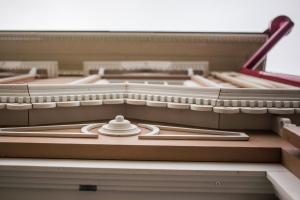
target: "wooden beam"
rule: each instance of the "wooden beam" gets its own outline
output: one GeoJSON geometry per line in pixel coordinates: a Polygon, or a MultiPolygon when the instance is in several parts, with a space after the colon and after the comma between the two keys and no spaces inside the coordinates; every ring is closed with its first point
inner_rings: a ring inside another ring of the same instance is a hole
{"type": "Polygon", "coordinates": [[[204,76],[194,75],[192,77],[191,75],[191,80],[192,80],[197,83],[201,86],[208,87],[214,87],[219,88],[223,87],[223,86],[215,82],[203,77],[204,76]]]}
{"type": "Polygon", "coordinates": [[[264,89],[268,89],[268,88],[255,83],[250,82],[245,80],[243,80],[237,77],[234,77],[227,73],[213,72],[212,71],[212,75],[224,81],[229,82],[234,85],[244,88],[253,88],[264,89]]]}
{"type": "Polygon", "coordinates": [[[284,126],[282,130],[283,138],[285,139],[294,146],[298,148],[299,150],[300,148],[300,127],[295,125],[286,125],[288,126],[284,126]]]}
{"type": "Polygon", "coordinates": [[[100,75],[96,74],[95,75],[91,75],[81,79],[77,80],[74,81],[69,83],[71,85],[84,84],[93,82],[98,80],[99,78],[100,80],[100,75]]]}

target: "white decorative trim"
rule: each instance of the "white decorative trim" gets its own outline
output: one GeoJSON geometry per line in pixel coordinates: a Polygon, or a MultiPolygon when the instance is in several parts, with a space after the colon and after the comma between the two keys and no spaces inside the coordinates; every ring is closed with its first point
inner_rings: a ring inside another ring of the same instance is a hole
{"type": "Polygon", "coordinates": [[[21,104],[17,103],[8,103],[7,105],[6,103],[6,108],[9,110],[27,110],[32,109],[32,104],[20,103],[21,104]]]}
{"type": "Polygon", "coordinates": [[[147,106],[154,107],[167,107],[167,103],[166,102],[154,101],[147,101],[146,104],[147,106]]]}
{"type": "MultiPolygon", "coordinates": [[[[78,101],[83,100],[90,100],[86,98],[91,98],[92,100],[96,100],[103,99],[103,96],[107,94],[112,95],[115,93],[120,95],[125,92],[127,92],[127,88],[126,90],[127,85],[125,84],[111,83],[113,84],[83,84],[79,85],[53,84],[45,84],[41,85],[31,84],[28,85],[29,91],[31,97],[44,96],[61,96],[61,98],[64,94],[64,98],[70,98],[74,97],[75,99],[79,97],[79,94],[81,99],[77,99],[78,101]],[[88,95],[89,96],[84,96],[84,95],[88,95]],[[83,99],[83,97],[85,98],[87,99],[83,99]]],[[[110,96],[106,97],[110,99],[110,96]]]]}
{"type": "Polygon", "coordinates": [[[33,109],[42,109],[51,108],[55,108],[56,107],[56,103],[54,102],[48,102],[46,103],[32,103],[33,109]]]}
{"type": "Polygon", "coordinates": [[[241,113],[250,114],[265,114],[269,111],[268,110],[267,108],[260,108],[256,107],[258,108],[245,107],[241,107],[240,109],[241,113]]]}
{"type": "Polygon", "coordinates": [[[29,98],[29,94],[28,90],[27,85],[23,84],[0,84],[0,97],[1,103],[15,103],[17,98],[21,97],[23,101],[25,101],[28,96],[29,98]]]}
{"type": "Polygon", "coordinates": [[[299,102],[300,98],[300,88],[298,89],[262,89],[242,88],[221,88],[220,91],[219,99],[224,100],[243,100],[247,101],[252,100],[256,102],[261,100],[262,102],[263,100],[266,104],[266,101],[289,101],[291,104],[294,100],[295,101],[299,102]]]}
{"type": "Polygon", "coordinates": [[[112,136],[116,136],[120,137],[131,136],[139,134],[141,131],[141,129],[137,126],[135,124],[131,124],[130,121],[126,120],[123,115],[117,115],[114,120],[110,120],[108,124],[105,124],[98,129],[98,132],[103,135],[112,136]]]}
{"type": "MultiPolygon", "coordinates": [[[[155,97],[152,95],[159,95],[160,97],[165,99],[169,96],[173,97],[177,96],[178,98],[187,98],[191,97],[195,98],[216,99],[218,98],[220,90],[219,88],[199,88],[193,87],[175,86],[153,85],[136,84],[130,83],[126,83],[128,93],[147,94],[146,96],[150,95],[150,98],[151,98],[155,97]]],[[[152,99],[147,99],[147,100],[151,100],[152,99]]],[[[177,100],[181,101],[181,99],[177,100]]]]}
{"type": "Polygon", "coordinates": [[[282,131],[285,126],[287,127],[288,126],[296,126],[294,123],[293,125],[291,119],[284,117],[280,116],[276,116],[272,118],[272,124],[271,122],[272,128],[271,126],[272,131],[273,131],[282,137],[283,137],[282,131]]]}
{"type": "Polygon", "coordinates": [[[103,99],[103,104],[124,104],[125,103],[124,99],[105,99],[104,101],[103,99]]]}
{"type": "Polygon", "coordinates": [[[268,112],[272,114],[294,114],[294,109],[292,108],[268,108],[268,112]]]}
{"type": "Polygon", "coordinates": [[[0,136],[4,136],[23,137],[49,137],[70,138],[98,138],[98,134],[89,132],[88,131],[93,128],[88,124],[71,124],[69,125],[61,125],[41,126],[22,127],[8,128],[1,128],[0,131],[0,136]],[[57,131],[53,132],[44,132],[47,130],[54,130],[71,129],[75,129],[77,128],[81,128],[81,132],[72,132],[74,133],[66,132],[61,132],[57,131]]]}
{"type": "Polygon", "coordinates": [[[58,76],[58,62],[56,61],[0,61],[0,69],[11,70],[31,70],[32,68],[36,68],[37,70],[42,69],[42,70],[46,70],[47,74],[47,75],[49,78],[53,78],[58,76]]]}
{"type": "Polygon", "coordinates": [[[89,100],[85,101],[80,101],[80,105],[83,106],[93,106],[102,105],[103,104],[103,100],[89,100]]]}
{"type": "Polygon", "coordinates": [[[141,124],[141,123],[137,125],[140,127],[145,128],[150,130],[151,131],[145,134],[146,135],[150,136],[153,135],[158,135],[160,130],[157,126],[148,124],[141,124]]]}
{"type": "Polygon", "coordinates": [[[214,112],[224,114],[236,114],[240,112],[240,108],[238,107],[214,107],[213,110],[214,112]]]}
{"type": "Polygon", "coordinates": [[[149,102],[145,100],[129,99],[126,99],[125,103],[126,101],[126,104],[133,105],[146,105],[146,102],[149,102]]]}
{"type": "Polygon", "coordinates": [[[209,112],[213,110],[213,106],[209,105],[203,105],[191,104],[190,106],[191,110],[198,111],[209,112]]]}
{"type": "Polygon", "coordinates": [[[95,133],[89,132],[93,129],[98,128],[104,125],[106,123],[96,123],[94,124],[90,124],[82,127],[81,129],[81,133],[88,134],[93,134],[95,133]]]}
{"type": "Polygon", "coordinates": [[[223,131],[217,130],[202,129],[188,128],[169,126],[158,125],[138,124],[140,126],[144,128],[146,128],[150,130],[150,132],[143,135],[139,135],[138,138],[141,139],[174,140],[214,140],[218,141],[219,140],[224,141],[222,140],[231,141],[245,141],[249,140],[249,136],[246,133],[240,132],[223,131]],[[174,134],[160,135],[160,130],[163,130],[179,132],[186,132],[186,134],[174,134]]]}
{"type": "Polygon", "coordinates": [[[189,104],[181,103],[167,103],[167,107],[169,108],[178,109],[189,109],[190,107],[190,105],[189,104]]]}
{"type": "Polygon", "coordinates": [[[175,71],[173,70],[179,71],[198,70],[202,71],[204,75],[208,75],[209,73],[209,66],[208,62],[204,61],[84,61],[83,63],[83,67],[84,75],[89,75],[91,70],[96,70],[98,71],[99,69],[103,70],[107,69],[112,70],[120,70],[125,71],[138,70],[142,70],[147,69],[145,70],[162,71],[175,71]]]}
{"type": "Polygon", "coordinates": [[[56,102],[57,107],[76,107],[80,106],[80,101],[68,101],[64,102],[56,102]]]}
{"type": "Polygon", "coordinates": [[[7,109],[22,110],[47,108],[64,107],[93,106],[99,106],[103,104],[123,104],[156,107],[165,107],[177,109],[189,109],[194,111],[213,112],[223,114],[236,114],[240,113],[249,114],[264,114],[268,113],[277,115],[292,114],[299,114],[300,97],[298,89],[283,90],[279,89],[273,90],[238,89],[212,88],[198,88],[177,86],[150,85],[126,83],[114,83],[112,84],[98,85],[92,84],[70,85],[27,85],[9,85],[0,85],[0,97],[1,109],[7,109]],[[284,94],[286,98],[281,97],[284,94]]]}

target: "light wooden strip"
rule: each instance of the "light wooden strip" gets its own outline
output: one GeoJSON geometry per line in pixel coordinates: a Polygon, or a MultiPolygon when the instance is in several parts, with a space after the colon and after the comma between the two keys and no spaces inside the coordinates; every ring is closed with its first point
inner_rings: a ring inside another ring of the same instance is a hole
{"type": "Polygon", "coordinates": [[[37,73],[37,72],[36,68],[32,68],[29,72],[28,74],[19,75],[11,77],[3,78],[0,79],[0,84],[10,83],[13,82],[29,79],[35,78],[37,73]]]}
{"type": "Polygon", "coordinates": [[[266,87],[273,88],[282,88],[287,89],[296,88],[294,89],[298,88],[298,87],[281,83],[265,79],[263,79],[251,76],[248,75],[235,72],[232,72],[232,74],[236,74],[238,76],[242,79],[247,80],[251,82],[259,84],[266,87]]]}
{"type": "Polygon", "coordinates": [[[274,85],[263,82],[261,80],[257,80],[247,77],[239,75],[237,77],[241,80],[246,82],[250,82],[254,84],[260,85],[260,86],[272,89],[277,88],[279,87],[274,86],[274,85]]]}
{"type": "Polygon", "coordinates": [[[98,80],[95,82],[93,83],[96,84],[107,84],[110,82],[106,79],[102,79],[98,80]]]}
{"type": "Polygon", "coordinates": [[[68,138],[96,138],[99,136],[96,134],[89,134],[77,133],[73,133],[67,132],[69,133],[61,132],[50,133],[44,132],[18,132],[20,131],[16,132],[4,131],[2,132],[0,132],[0,136],[4,136],[21,137],[51,137],[68,138]]]}
{"type": "Polygon", "coordinates": [[[200,129],[191,128],[177,127],[171,126],[155,125],[156,126],[162,130],[175,131],[179,131],[195,133],[201,134],[218,135],[239,135],[244,134],[246,133],[240,132],[222,131],[218,130],[200,129]]]}
{"type": "MultiPolygon", "coordinates": [[[[187,80],[183,81],[183,86],[192,87],[203,87],[201,86],[197,83],[194,81],[190,80],[187,80]]],[[[166,81],[166,84],[163,85],[168,85],[166,81]]]]}
{"type": "Polygon", "coordinates": [[[139,139],[145,139],[164,140],[208,140],[227,141],[248,141],[249,139],[249,137],[244,135],[234,136],[221,136],[217,135],[211,136],[191,135],[141,135],[140,134],[139,139]]]}
{"type": "Polygon", "coordinates": [[[88,124],[71,124],[67,125],[59,125],[41,126],[35,126],[21,127],[5,128],[1,128],[0,131],[30,131],[47,130],[53,130],[68,129],[81,128],[83,126],[90,125],[88,124]]]}
{"type": "Polygon", "coordinates": [[[96,75],[91,75],[81,79],[77,80],[74,81],[69,83],[70,85],[83,84],[90,83],[95,81],[99,79],[100,77],[98,74],[96,75]]]}
{"type": "Polygon", "coordinates": [[[212,87],[219,88],[223,87],[223,86],[206,78],[202,77],[204,76],[195,75],[191,77],[191,81],[192,80],[197,83],[201,86],[208,87],[212,87]]]}
{"type": "Polygon", "coordinates": [[[151,132],[146,134],[147,135],[141,135],[140,134],[139,139],[148,139],[169,140],[226,140],[233,141],[231,140],[244,141],[249,140],[249,136],[246,134],[242,132],[218,131],[220,130],[199,129],[190,128],[176,127],[171,126],[155,125],[141,124],[137,124],[140,126],[151,130],[151,132]],[[200,135],[188,135],[184,134],[184,135],[179,134],[173,135],[160,135],[160,129],[162,130],[182,132],[193,133],[198,134],[200,135]]]}
{"type": "Polygon", "coordinates": [[[224,81],[230,82],[231,84],[244,88],[252,88],[267,89],[267,87],[262,86],[248,81],[242,80],[237,77],[233,77],[226,73],[212,72],[212,75],[224,81]]]}
{"type": "Polygon", "coordinates": [[[88,132],[90,125],[96,125],[94,124],[72,124],[68,125],[62,125],[42,126],[23,127],[7,128],[1,128],[0,131],[0,135],[3,136],[24,137],[51,137],[70,138],[74,138],[72,137],[79,138],[94,138],[98,137],[98,134],[88,132]],[[42,131],[51,130],[74,129],[76,128],[84,128],[86,129],[81,129],[82,133],[73,133],[67,132],[69,133],[63,132],[44,132],[42,131]]]}

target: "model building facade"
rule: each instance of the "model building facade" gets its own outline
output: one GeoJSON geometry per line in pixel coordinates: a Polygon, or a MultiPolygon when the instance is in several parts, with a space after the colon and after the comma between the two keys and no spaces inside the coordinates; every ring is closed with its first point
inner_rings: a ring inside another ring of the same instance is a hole
{"type": "Polygon", "coordinates": [[[293,23],[286,17],[281,16],[273,21],[272,25],[265,33],[186,33],[140,32],[0,32],[0,152],[1,158],[0,185],[6,198],[10,195],[7,188],[13,190],[17,188],[28,191],[52,187],[59,191],[65,191],[69,186],[75,190],[112,191],[136,192],[151,192],[148,197],[152,198],[159,192],[169,195],[184,191],[188,198],[192,199],[202,195],[217,199],[219,195],[229,199],[278,199],[297,199],[300,195],[294,188],[300,185],[299,135],[300,113],[300,83],[298,77],[275,74],[264,72],[265,62],[265,55],[285,33],[291,29],[293,23]],[[141,166],[137,162],[136,176],[148,181],[148,184],[140,183],[135,179],[126,178],[130,173],[111,170],[109,174],[120,173],[116,178],[124,181],[107,178],[108,182],[98,182],[107,175],[104,169],[92,170],[93,163],[84,168],[91,173],[98,174],[100,178],[91,179],[85,174],[81,182],[61,182],[55,174],[63,173],[78,179],[78,174],[66,165],[52,161],[56,167],[63,167],[63,172],[53,171],[52,164],[45,165],[53,179],[43,182],[39,182],[46,172],[31,173],[30,180],[13,174],[27,174],[26,169],[16,163],[18,159],[12,160],[4,158],[18,158],[32,166],[36,159],[78,159],[76,165],[81,166],[87,160],[122,160],[131,163],[128,170],[134,170],[134,162],[140,161],[155,162],[173,161],[184,162],[215,162],[210,166],[217,169],[194,169],[195,179],[184,173],[191,173],[192,169],[182,168],[182,174],[166,164],[165,172],[158,163],[156,170],[141,166]],[[150,181],[151,177],[145,176],[144,170],[158,177],[160,172],[167,177],[150,181]],[[240,174],[227,174],[240,170],[240,174]],[[179,183],[174,185],[168,178],[179,183]],[[220,169],[229,166],[228,171],[220,169]],[[184,179],[175,179],[175,175],[184,179]],[[241,163],[252,163],[245,166],[241,163]]]}

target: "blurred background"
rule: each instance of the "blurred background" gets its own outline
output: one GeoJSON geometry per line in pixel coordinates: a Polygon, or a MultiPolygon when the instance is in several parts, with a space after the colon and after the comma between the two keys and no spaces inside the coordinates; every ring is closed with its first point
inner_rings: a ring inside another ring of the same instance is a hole
{"type": "Polygon", "coordinates": [[[300,0],[235,0],[42,0],[0,0],[0,30],[88,30],[111,31],[172,31],[195,32],[263,32],[268,26],[270,21],[275,17],[279,15],[287,15],[295,22],[295,26],[292,32],[279,43],[271,52],[268,56],[267,63],[267,71],[277,72],[289,74],[300,75],[300,0]]]}

